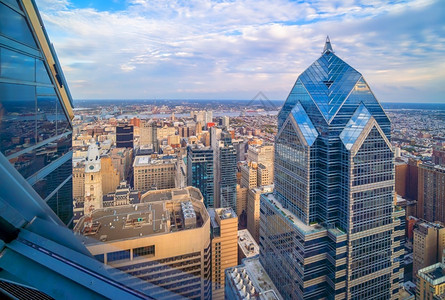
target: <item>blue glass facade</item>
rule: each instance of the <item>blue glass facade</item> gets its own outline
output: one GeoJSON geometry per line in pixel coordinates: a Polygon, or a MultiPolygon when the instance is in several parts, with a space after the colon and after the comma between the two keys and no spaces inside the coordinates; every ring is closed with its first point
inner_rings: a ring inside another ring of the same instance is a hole
{"type": "Polygon", "coordinates": [[[390,299],[397,288],[400,264],[395,250],[401,242],[394,240],[400,231],[398,225],[401,221],[394,217],[394,177],[393,154],[390,143],[390,121],[369,88],[362,75],[334,54],[328,39],[322,56],[299,76],[278,116],[278,133],[275,146],[275,191],[273,195],[263,195],[261,199],[260,244],[261,261],[276,283],[283,296],[298,299],[340,298],[357,299],[390,299]]]}
{"type": "Polygon", "coordinates": [[[72,197],[72,168],[71,164],[72,152],[72,131],[70,114],[72,110],[71,98],[54,51],[48,40],[43,26],[34,22],[39,22],[39,18],[31,20],[26,9],[36,9],[34,4],[29,2],[28,7],[21,1],[0,1],[0,151],[57,214],[65,224],[69,224],[73,218],[72,197]]]}
{"type": "Polygon", "coordinates": [[[187,147],[187,185],[197,187],[201,192],[203,196],[206,208],[214,208],[214,160],[213,149],[209,147],[197,147],[197,145],[191,145],[187,147]]]}
{"type": "Polygon", "coordinates": [[[218,155],[217,159],[219,159],[220,174],[219,190],[220,196],[220,207],[231,207],[236,212],[236,190],[237,180],[236,176],[237,170],[237,156],[236,149],[234,148],[230,134],[226,132],[223,132],[221,138],[225,146],[219,148],[218,155]]]}

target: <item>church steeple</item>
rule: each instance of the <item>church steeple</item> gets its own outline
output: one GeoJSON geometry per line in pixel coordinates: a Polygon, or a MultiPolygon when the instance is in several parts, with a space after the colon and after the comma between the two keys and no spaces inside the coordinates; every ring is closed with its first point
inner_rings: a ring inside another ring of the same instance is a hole
{"type": "Polygon", "coordinates": [[[328,35],[326,39],[326,40],[322,54],[329,53],[334,53],[329,37],[328,35]]]}

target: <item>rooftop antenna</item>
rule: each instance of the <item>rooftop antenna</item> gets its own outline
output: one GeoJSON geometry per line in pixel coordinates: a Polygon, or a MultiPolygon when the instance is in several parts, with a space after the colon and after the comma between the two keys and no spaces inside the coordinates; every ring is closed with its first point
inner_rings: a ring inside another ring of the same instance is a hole
{"type": "Polygon", "coordinates": [[[334,53],[330,40],[329,36],[327,36],[326,40],[322,54],[325,54],[334,53]]]}

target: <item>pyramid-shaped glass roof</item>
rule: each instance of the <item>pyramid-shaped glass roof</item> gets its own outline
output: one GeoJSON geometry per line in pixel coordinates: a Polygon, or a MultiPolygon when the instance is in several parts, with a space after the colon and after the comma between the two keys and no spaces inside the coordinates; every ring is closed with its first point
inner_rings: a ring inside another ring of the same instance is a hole
{"type": "Polygon", "coordinates": [[[318,136],[318,133],[306,112],[302,106],[300,102],[298,102],[292,110],[291,113],[294,119],[298,125],[308,145],[311,146],[314,142],[318,136]]]}
{"type": "Polygon", "coordinates": [[[368,110],[362,102],[357,109],[341,133],[340,138],[347,149],[350,150],[354,144],[356,140],[370,119],[371,115],[368,110]]]}
{"type": "MultiPolygon", "coordinates": [[[[314,104],[302,103],[306,110],[312,110],[311,106],[315,105],[318,110],[329,125],[330,124],[358,81],[362,78],[361,74],[337,56],[335,55],[329,38],[327,38],[323,51],[322,56],[304,71],[299,77],[297,81],[306,91],[314,104]]],[[[290,111],[289,106],[293,106],[291,102],[301,99],[294,99],[295,97],[299,98],[301,96],[292,91],[287,100],[280,114],[281,120],[284,120],[290,111]]]]}

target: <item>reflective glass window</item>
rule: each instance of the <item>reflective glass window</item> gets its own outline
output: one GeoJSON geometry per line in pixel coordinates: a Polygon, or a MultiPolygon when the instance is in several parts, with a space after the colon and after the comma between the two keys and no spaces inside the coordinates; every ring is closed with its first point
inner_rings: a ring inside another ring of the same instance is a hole
{"type": "Polygon", "coordinates": [[[70,151],[71,147],[71,141],[72,135],[67,135],[69,136],[64,136],[57,140],[36,148],[29,152],[23,154],[10,160],[10,161],[14,166],[21,174],[24,178],[28,178],[30,176],[34,174],[44,167],[50,164],[70,151]]]}
{"type": "Polygon", "coordinates": [[[57,130],[58,134],[62,134],[68,132],[72,130],[70,123],[68,120],[67,116],[66,116],[63,108],[59,101],[58,100],[56,104],[57,108],[57,130]]]}
{"type": "Polygon", "coordinates": [[[24,17],[17,12],[3,4],[0,3],[0,33],[8,37],[32,47],[37,48],[35,41],[33,37],[30,29],[24,17]]]}
{"type": "Polygon", "coordinates": [[[3,2],[7,3],[16,8],[19,9],[19,6],[16,0],[3,0],[3,2]]]}
{"type": "Polygon", "coordinates": [[[59,217],[65,224],[68,224],[71,220],[73,216],[72,195],[72,179],[71,179],[65,183],[47,202],[49,206],[59,217]]]}
{"type": "Polygon", "coordinates": [[[44,140],[57,135],[57,114],[56,110],[57,108],[56,103],[57,105],[58,100],[56,96],[37,96],[37,134],[38,142],[44,141],[44,140]]]}
{"type": "Polygon", "coordinates": [[[22,80],[25,81],[35,81],[35,59],[26,55],[13,51],[2,48],[0,51],[0,64],[1,62],[0,71],[0,76],[2,77],[22,80]]]}
{"type": "Polygon", "coordinates": [[[48,74],[48,72],[42,60],[36,60],[36,81],[40,83],[51,84],[52,84],[48,74]]]}
{"type": "Polygon", "coordinates": [[[33,187],[40,196],[44,199],[60,185],[66,179],[71,176],[72,172],[72,162],[73,161],[69,160],[63,164],[46,176],[34,184],[33,187]]]}
{"type": "Polygon", "coordinates": [[[26,85],[2,83],[0,83],[0,148],[3,154],[6,156],[24,149],[35,144],[36,136],[36,104],[35,87],[26,85]]]}

